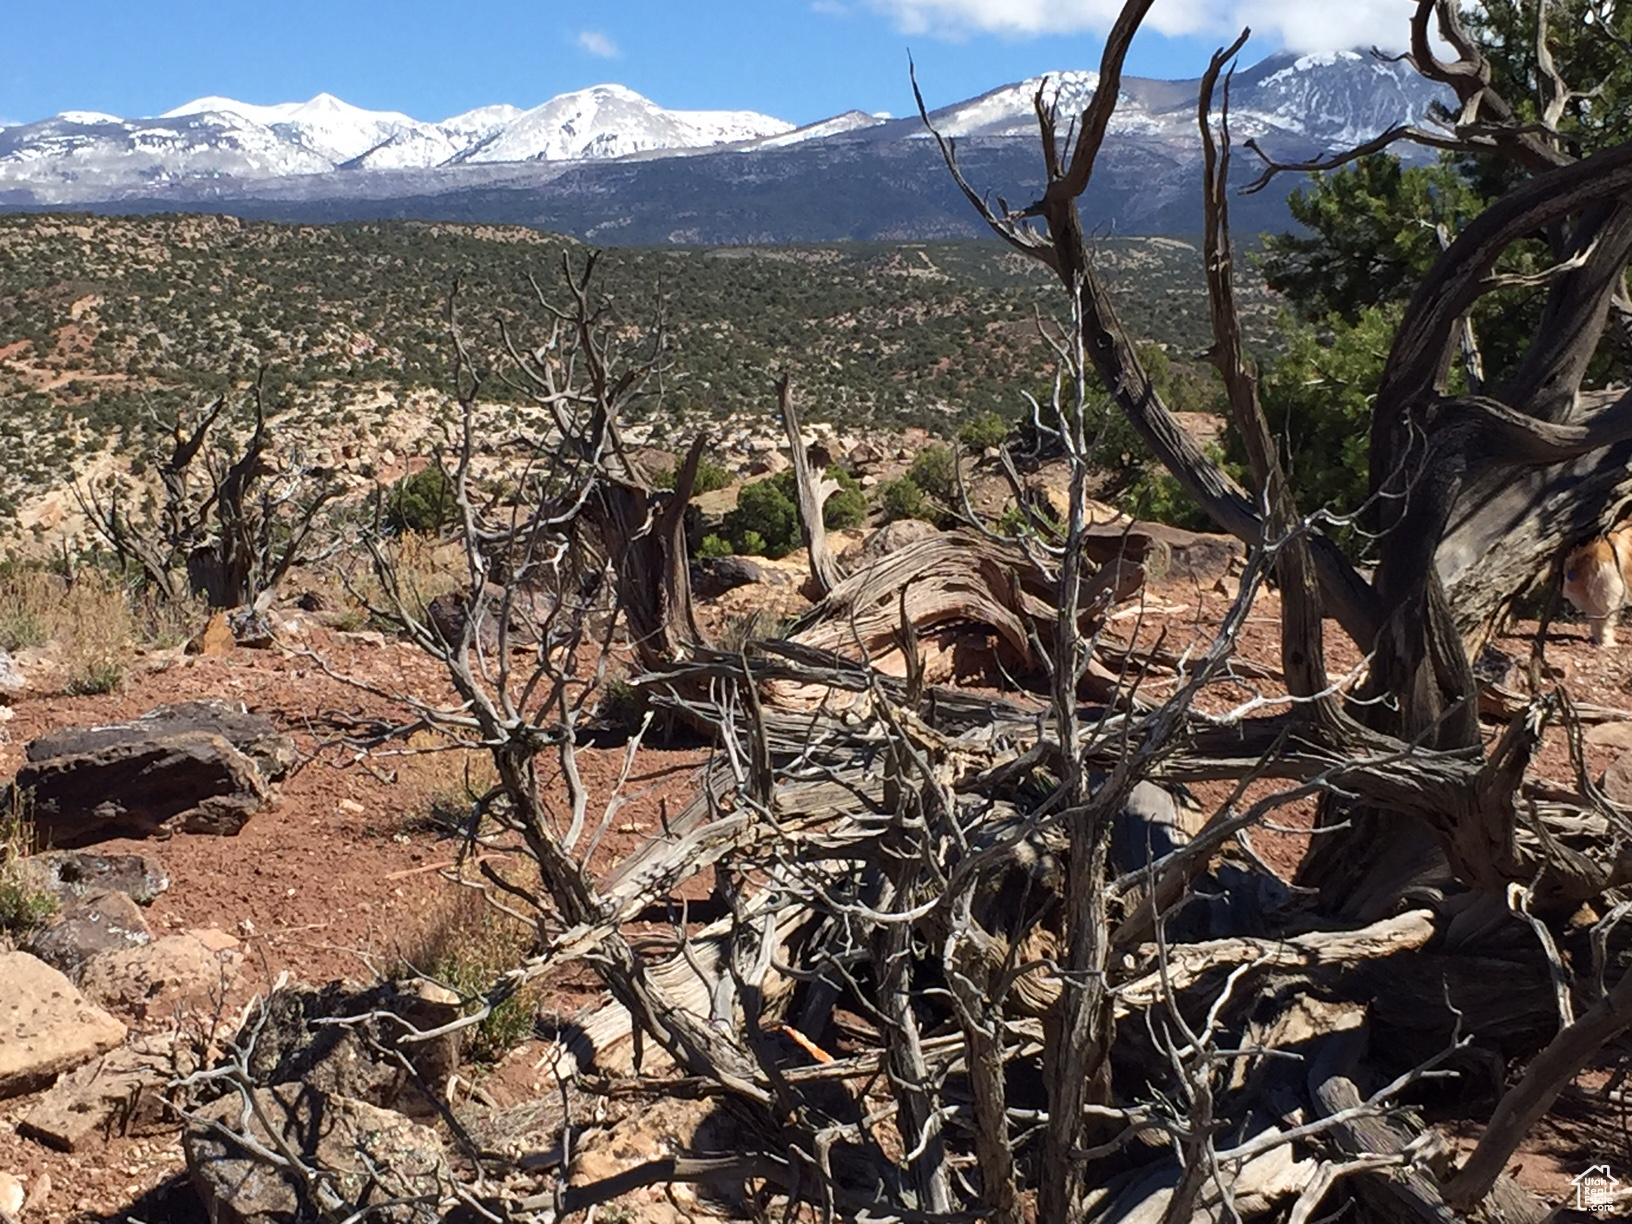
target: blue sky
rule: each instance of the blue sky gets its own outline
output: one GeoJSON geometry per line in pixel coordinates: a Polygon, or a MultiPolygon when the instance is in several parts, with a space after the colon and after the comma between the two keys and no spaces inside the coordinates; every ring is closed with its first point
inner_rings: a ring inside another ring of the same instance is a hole
{"type": "MultiPolygon", "coordinates": [[[[357,105],[433,120],[496,101],[530,107],[558,93],[605,81],[625,83],[668,108],[753,109],[803,124],[852,108],[905,114],[912,106],[905,66],[910,47],[932,107],[1052,69],[1096,66],[1115,0],[624,0],[620,4],[526,0],[292,0],[259,4],[240,0],[79,0],[66,7],[29,0],[4,0],[6,54],[0,62],[0,121],[25,122],[73,108],[132,116],[156,114],[198,96],[217,94],[261,104],[304,99],[324,90],[357,105]]],[[[1143,76],[1194,77],[1224,34],[1249,21],[1259,33],[1249,47],[1249,61],[1288,45],[1300,51],[1375,42],[1398,44],[1411,4],[1404,0],[1160,0],[1131,57],[1130,70],[1143,76]]]]}

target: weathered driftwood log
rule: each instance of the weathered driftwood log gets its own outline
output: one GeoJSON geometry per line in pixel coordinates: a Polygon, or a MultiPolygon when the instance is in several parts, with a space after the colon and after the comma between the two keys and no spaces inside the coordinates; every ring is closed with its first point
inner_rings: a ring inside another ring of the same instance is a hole
{"type": "MultiPolygon", "coordinates": [[[[1220,1168],[1220,1184],[1210,1181],[1203,1190],[1192,1214],[1184,1218],[1194,1224],[1214,1224],[1233,1219],[1250,1220],[1264,1216],[1298,1194],[1315,1174],[1316,1160],[1296,1158],[1289,1142],[1242,1163],[1239,1168],[1220,1168]],[[1229,1190],[1233,1213],[1222,1202],[1224,1187],[1229,1190]]],[[[1182,1175],[1177,1163],[1164,1163],[1152,1170],[1142,1170],[1088,1197],[1088,1221],[1092,1224],[1164,1224],[1175,1188],[1182,1175]]]]}
{"type": "MultiPolygon", "coordinates": [[[[922,684],[942,682],[955,674],[960,643],[972,648],[982,671],[994,661],[1012,674],[1031,674],[1040,667],[1035,645],[1051,641],[1057,614],[1053,601],[1053,579],[1041,573],[1022,550],[962,529],[913,542],[843,580],[792,629],[791,642],[867,663],[878,674],[899,677],[909,674],[902,633],[903,618],[909,623],[923,662],[922,684]]],[[[1089,635],[1115,602],[1131,597],[1144,583],[1143,563],[1154,547],[1148,538],[1122,528],[1093,538],[1087,551],[1098,566],[1083,585],[1081,634],[1089,635]]],[[[828,696],[826,687],[776,681],[767,686],[766,700],[796,709],[819,703],[828,696]]]]}
{"type": "Polygon", "coordinates": [[[806,547],[812,578],[821,594],[826,595],[841,583],[842,573],[828,545],[823,511],[826,500],[841,487],[822,472],[813,471],[803,439],[789,377],[785,374],[777,382],[779,409],[789,443],[797,494],[801,533],[806,547]]]}
{"type": "MultiPolygon", "coordinates": [[[[1309,1067],[1309,1094],[1320,1117],[1354,1114],[1331,1127],[1328,1140],[1345,1158],[1401,1154],[1419,1135],[1404,1119],[1355,1113],[1363,1097],[1347,1073],[1364,1041],[1364,1033],[1358,1030],[1332,1038],[1309,1067]]],[[[1423,1224],[1461,1224],[1463,1217],[1451,1206],[1432,1172],[1423,1167],[1397,1167],[1357,1173],[1353,1179],[1354,1193],[1382,1219],[1423,1224]]],[[[1506,1174],[1497,1179],[1486,1201],[1487,1218],[1511,1224],[1537,1224],[1553,1217],[1548,1208],[1506,1174]]]]}

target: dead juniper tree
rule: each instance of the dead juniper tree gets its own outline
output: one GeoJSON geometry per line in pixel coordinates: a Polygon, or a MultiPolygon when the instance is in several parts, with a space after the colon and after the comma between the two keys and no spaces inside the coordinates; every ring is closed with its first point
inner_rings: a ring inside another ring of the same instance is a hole
{"type": "MultiPolygon", "coordinates": [[[[826,493],[804,454],[791,387],[779,387],[819,600],[782,638],[717,650],[692,615],[683,517],[703,443],[691,447],[672,492],[651,488],[620,434],[664,357],[658,333],[628,352],[592,292],[593,261],[572,269],[540,341],[504,337],[512,378],[531,393],[537,424],[505,500],[480,494],[490,427],[476,360],[458,345],[460,443],[451,469],[468,587],[455,616],[418,620],[381,552],[380,579],[405,634],[446,667],[455,702],[411,701],[417,718],[494,759],[499,783],[473,806],[470,840],[524,851],[537,880],[478,864],[493,899],[533,926],[534,953],[494,983],[482,1006],[575,959],[592,966],[611,997],[556,1065],[561,1073],[632,1066],[635,1087],[705,1092],[734,1123],[728,1151],[693,1150],[598,1182],[518,1186],[489,1165],[464,1191],[492,1219],[560,1218],[642,1185],[681,1178],[737,1184],[763,1205],[845,1219],[1048,1221],[1543,1219],[1547,1208],[1501,1173],[1518,1140],[1585,1062],[1632,1023],[1625,933],[1628,821],[1586,779],[1568,694],[1539,691],[1486,733],[1467,650],[1570,532],[1600,521],[1625,481],[1626,392],[1582,387],[1581,345],[1595,346],[1617,297],[1627,148],[1537,172],[1451,243],[1402,327],[1377,409],[1373,467],[1382,564],[1367,580],[1330,540],[1328,512],[1296,505],[1239,336],[1228,225],[1228,49],[1210,63],[1197,96],[1213,353],[1252,466],[1250,492],[1214,467],[1161,403],[1118,321],[1077,214],[1116,103],[1123,60],[1151,0],[1131,0],[1110,32],[1095,94],[1065,150],[1046,92],[1036,98],[1047,187],[1031,206],[999,213],[947,163],[998,234],[1057,273],[1066,303],[1056,394],[1034,417],[1059,437],[1072,473],[1067,519],[1002,538],[976,519],[845,574],[813,527],[826,493]],[[1115,630],[1112,609],[1139,594],[1160,535],[1142,525],[1090,526],[1084,514],[1090,368],[1176,476],[1248,549],[1238,597],[1196,646],[1179,651],[1115,630]],[[646,729],[624,745],[619,785],[593,794],[580,768],[599,685],[613,666],[629,667],[653,705],[712,737],[695,798],[621,860],[603,851],[646,729]],[[1542,286],[1554,318],[1516,386],[1453,398],[1445,381],[1466,312],[1504,243],[1554,224],[1578,248],[1542,286]],[[1288,807],[1319,800],[1324,824],[1303,890],[1291,890],[1253,857],[1252,833],[1288,807]],[[1402,1103],[1429,1094],[1439,1106],[1490,1122],[1476,1151],[1456,1168],[1402,1103]],[[1279,671],[1239,658],[1241,627],[1269,581],[1282,602],[1279,671]],[[1579,794],[1529,786],[1525,768],[1550,727],[1571,737],[1579,794]],[[1367,656],[1352,675],[1327,666],[1329,617],[1367,656]],[[1226,798],[1187,817],[1183,786],[1223,782],[1226,798]],[[949,686],[972,653],[1007,685],[949,686]],[[1469,540],[1493,558],[1475,571],[1469,540]]],[[[1468,140],[1528,140],[1488,98],[1470,106],[1468,140]]],[[[1418,63],[1483,90],[1478,65],[1429,62],[1418,63]]],[[[1455,6],[1422,3],[1416,30],[1435,17],[1455,35],[1455,6]]]]}
{"type": "Polygon", "coordinates": [[[277,419],[266,411],[263,369],[249,396],[250,429],[241,443],[225,436],[228,398],[222,395],[193,415],[179,412],[169,425],[170,447],[155,464],[162,492],[156,506],[131,505],[131,494],[110,480],[101,487],[75,488],[76,497],[90,524],[124,564],[138,568],[149,585],[168,602],[201,593],[214,609],[253,605],[270,596],[294,565],[311,563],[335,548],[332,540],[317,546],[322,512],[340,493],[338,485],[318,478],[298,456],[276,446],[277,419]]]}
{"type": "MultiPolygon", "coordinates": [[[[700,447],[694,445],[671,493],[649,487],[618,436],[661,355],[656,346],[623,365],[590,291],[593,262],[568,276],[569,299],[541,343],[505,345],[545,424],[505,511],[478,495],[481,377],[460,345],[461,446],[452,470],[469,591],[457,616],[423,623],[401,597],[392,606],[407,635],[445,664],[459,701],[451,709],[416,701],[416,715],[462,744],[491,752],[500,781],[473,812],[473,840],[524,847],[539,871],[537,885],[480,865],[495,900],[536,929],[535,955],[494,984],[485,1007],[572,958],[592,964],[614,1002],[584,1024],[586,1067],[628,1041],[649,1041],[751,1120],[732,1154],[699,1152],[603,1182],[519,1200],[476,1186],[494,1212],[581,1208],[643,1182],[682,1177],[740,1183],[847,1218],[1022,1218],[1113,1219],[1161,1202],[1176,1220],[1197,1204],[1287,1206],[1316,1164],[1292,1149],[1385,1113],[1420,1067],[1301,1126],[1274,1125],[1231,1083],[1281,1049],[1223,1041],[1240,1033],[1246,980],[1280,1000],[1427,940],[1433,928],[1421,912],[1356,931],[1169,945],[1167,930],[1222,845],[1279,806],[1329,785],[1336,761],[1291,791],[1246,806],[1235,797],[1190,841],[1157,860],[1113,861],[1113,835],[1131,828],[1129,796],[1150,777],[1181,776],[1197,736],[1232,737],[1272,696],[1208,717],[1196,701],[1221,683],[1238,683],[1233,643],[1269,569],[1286,569],[1311,526],[1288,519],[1282,536],[1259,541],[1232,609],[1204,651],[1181,662],[1166,701],[1141,695],[1152,666],[1131,649],[1103,650],[1109,609],[1139,591],[1156,540],[1138,527],[1090,527],[1084,514],[1090,414],[1080,320],[1068,332],[1049,418],[1071,461],[1073,506],[1062,529],[1004,540],[977,524],[917,543],[849,576],[812,549],[812,571],[827,593],[786,636],[730,654],[709,647],[691,615],[680,526],[700,447]],[[623,797],[591,794],[580,778],[581,736],[620,641],[656,704],[717,737],[697,798],[621,863],[595,857],[623,797]],[[1034,689],[1020,700],[939,687],[969,640],[1034,689]],[[656,911],[678,914],[666,952],[632,941],[629,924],[656,911]],[[712,871],[712,903],[692,922],[676,891],[712,871]],[[1153,1135],[1171,1139],[1173,1160],[1139,1158],[1153,1135]],[[1212,1097],[1204,1120],[1174,1102],[1212,1097]],[[1129,1039],[1129,1019],[1160,1037],[1129,1039]]],[[[808,514],[824,497],[804,454],[790,387],[779,397],[808,514]]],[[[1326,1164],[1326,1176],[1410,1164],[1410,1152],[1326,1164]]],[[[1306,1043],[1323,1034],[1275,1014],[1279,1029],[1306,1043]]],[[[1317,706],[1337,690],[1322,684],[1289,700],[1317,706]]],[[[388,557],[378,554],[383,589],[396,592],[388,557]]]]}
{"type": "MultiPolygon", "coordinates": [[[[1306,780],[1325,773],[1324,833],[1300,877],[1332,915],[1359,921],[1388,913],[1409,896],[1438,897],[1446,915],[1473,906],[1498,924],[1515,889],[1559,924],[1574,911],[1617,914],[1632,867],[1623,850],[1632,827],[1583,777],[1574,809],[1543,812],[1527,789],[1524,772],[1547,726],[1569,711],[1563,696],[1539,691],[1487,746],[1470,656],[1564,546],[1600,527],[1632,490],[1632,397],[1623,381],[1592,386],[1587,371],[1630,306],[1624,280],[1631,248],[1632,141],[1577,161],[1557,134],[1562,98],[1579,97],[1592,83],[1564,83],[1548,51],[1545,4],[1536,7],[1540,122],[1528,122],[1492,87],[1489,69],[1449,0],[1420,0],[1412,21],[1410,63],[1457,94],[1459,111],[1440,115],[1437,129],[1403,126],[1326,166],[1403,139],[1511,163],[1523,179],[1452,240],[1405,310],[1374,407],[1371,465],[1379,563],[1368,581],[1318,529],[1290,538],[1275,560],[1283,602],[1282,665],[1289,692],[1302,699],[1285,714],[1236,727],[1231,748],[1198,734],[1176,769],[1189,777],[1237,773],[1207,757],[1232,755],[1267,776],[1306,780]],[[1503,283],[1491,270],[1507,249],[1539,232],[1558,263],[1534,284],[1544,302],[1535,340],[1505,385],[1457,395],[1449,379],[1473,304],[1503,283]],[[1370,657],[1366,675],[1350,701],[1326,691],[1322,619],[1332,616],[1370,657]],[[1442,60],[1429,35],[1435,27],[1457,58],[1442,60]]],[[[1222,58],[1203,81],[1200,116],[1207,148],[1205,254],[1218,364],[1255,479],[1249,495],[1201,453],[1160,401],[1119,322],[1077,215],[1114,107],[1123,53],[1151,5],[1132,0],[1112,28],[1096,96],[1080,117],[1068,156],[1057,145],[1055,116],[1038,96],[1048,187],[1031,206],[998,212],[959,174],[951,145],[942,145],[958,182],[998,235],[1052,269],[1078,303],[1084,350],[1145,442],[1221,527],[1253,545],[1281,537],[1299,521],[1242,352],[1233,304],[1225,190],[1228,149],[1212,140],[1213,98],[1222,58]]],[[[1604,1042],[1632,1025],[1625,975],[1613,990],[1589,976],[1572,987],[1592,1002],[1592,1024],[1560,1007],[1562,1029],[1499,1107],[1480,1149],[1443,1193],[1463,1208],[1483,1200],[1524,1129],[1604,1042]]],[[[1511,942],[1519,927],[1505,925],[1485,949],[1511,942]]],[[[1531,1054],[1545,1029],[1512,1044],[1531,1054]]],[[[1551,937],[1535,952],[1558,965],[1551,937]]],[[[1591,963],[1604,964],[1605,937],[1591,963]]]]}

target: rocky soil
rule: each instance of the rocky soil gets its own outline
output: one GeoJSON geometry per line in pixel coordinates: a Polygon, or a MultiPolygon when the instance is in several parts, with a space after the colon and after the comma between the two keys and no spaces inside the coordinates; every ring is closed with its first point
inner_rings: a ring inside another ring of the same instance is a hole
{"type": "MultiPolygon", "coordinates": [[[[175,1043],[206,1043],[234,1027],[247,1001],[279,982],[379,981],[413,959],[458,903],[458,890],[442,874],[455,863],[456,843],[429,818],[436,800],[462,785],[466,763],[453,754],[404,752],[405,740],[368,753],[358,746],[366,729],[402,723],[403,710],[335,677],[350,676],[379,691],[440,698],[448,691],[438,669],[411,646],[373,633],[342,632],[292,605],[275,610],[280,644],[260,651],[222,645],[214,655],[158,650],[139,658],[118,692],[97,696],[64,696],[42,671],[0,707],[0,782],[29,766],[27,746],[55,732],[128,721],[163,706],[199,700],[230,700],[267,719],[295,750],[287,775],[272,782],[235,831],[188,832],[184,822],[146,838],[93,838],[95,854],[142,856],[148,881],[168,879],[164,890],[88,911],[65,906],[105,942],[69,968],[78,981],[79,1044],[34,1077],[6,1081],[7,1003],[21,997],[21,977],[0,954],[0,1209],[26,1221],[202,1220],[185,1168],[177,1123],[160,1109],[115,1112],[67,1140],[38,1122],[50,1083],[111,1048],[121,1051],[106,1073],[136,1075],[143,1059],[174,1064],[175,1043]],[[140,926],[148,941],[126,938],[140,926]]],[[[1585,748],[1588,770],[1622,800],[1632,799],[1632,768],[1621,791],[1618,764],[1632,749],[1632,649],[1596,651],[1580,625],[1565,624],[1548,634],[1546,657],[1576,701],[1598,711],[1585,748]]],[[[1569,1179],[1595,1160],[1632,1170],[1632,1133],[1624,1109],[1595,1097],[1608,1072],[1589,1070],[1531,1138],[1520,1159],[1520,1179],[1555,1202],[1567,1195],[1569,1179]]],[[[701,1104],[613,1099],[586,1133],[574,1177],[588,1181],[673,1150],[706,1121],[701,1104]]],[[[1175,652],[1208,638],[1233,589],[1225,573],[1170,579],[1118,611],[1116,625],[1130,637],[1175,652]]],[[[603,855],[625,853],[690,796],[706,746],[672,743],[642,750],[603,855]]],[[[548,1045],[535,1037],[492,1066],[465,1066],[457,1093],[473,1093],[501,1113],[554,1099],[554,1084],[540,1068],[548,1045]]],[[[796,554],[705,605],[705,626],[716,632],[755,610],[798,608],[802,557],[796,554]]],[[[732,1218],[743,1206],[679,1190],[638,1189],[619,1203],[625,1219],[732,1218]]],[[[1307,844],[1312,810],[1287,811],[1252,837],[1252,849],[1289,880],[1307,844]]],[[[1278,605],[1272,593],[1259,600],[1242,640],[1243,657],[1276,668],[1278,605]]],[[[591,982],[580,977],[554,981],[538,1006],[543,1030],[600,999],[591,982]]],[[[579,763],[592,793],[606,795],[622,769],[623,749],[615,744],[583,751],[579,763]]],[[[1536,775],[1572,785],[1568,747],[1554,733],[1535,764],[1536,775]]],[[[1217,710],[1276,687],[1267,679],[1208,695],[1217,710]]],[[[1520,624],[1498,645],[1523,662],[1536,626],[1520,624]]],[[[1200,787],[1203,808],[1224,800],[1228,788],[1200,787]]],[[[55,978],[30,988],[73,998],[55,978]]],[[[1338,647],[1333,665],[1358,664],[1357,652],[1338,647]]]]}

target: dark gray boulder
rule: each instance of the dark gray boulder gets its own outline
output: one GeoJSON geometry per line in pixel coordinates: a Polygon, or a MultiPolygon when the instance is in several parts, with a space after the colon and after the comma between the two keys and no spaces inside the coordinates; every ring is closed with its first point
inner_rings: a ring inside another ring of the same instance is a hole
{"type": "Polygon", "coordinates": [[[106,855],[83,851],[47,851],[22,860],[20,866],[33,887],[52,893],[64,907],[87,895],[111,890],[125,894],[138,905],[149,905],[170,886],[170,880],[163,866],[154,858],[137,854],[106,855]]]}
{"type": "Polygon", "coordinates": [[[311,1086],[287,1084],[253,1090],[255,1109],[246,1111],[244,1099],[235,1091],[196,1112],[182,1141],[192,1183],[212,1224],[284,1224],[347,1217],[366,1209],[366,1218],[376,1224],[432,1224],[445,1218],[443,1191],[453,1180],[441,1141],[433,1131],[397,1113],[311,1086]],[[323,1168],[327,1176],[305,1183],[245,1149],[244,1145],[220,1133],[242,1127],[261,1149],[293,1151],[306,1166],[323,1168]],[[318,1204],[308,1197],[308,1189],[326,1200],[318,1204]]]}
{"type": "Polygon", "coordinates": [[[112,746],[143,743],[165,736],[199,731],[221,737],[239,752],[251,759],[265,782],[281,781],[300,759],[294,744],[267,716],[248,712],[241,703],[217,699],[205,699],[160,706],[129,722],[82,728],[67,728],[37,737],[27,747],[27,759],[34,762],[65,755],[90,753],[112,746]]]}
{"type": "Polygon", "coordinates": [[[459,1067],[459,1038],[457,1032],[428,1040],[404,1041],[403,1037],[446,1027],[463,1014],[458,995],[426,981],[408,980],[365,988],[337,981],[318,988],[294,987],[273,993],[266,1003],[266,1020],[259,1032],[250,1065],[258,1083],[299,1083],[415,1115],[435,1112],[426,1094],[440,1096],[459,1067]],[[394,1054],[399,1049],[408,1062],[410,1072],[394,1054]]]}
{"type": "Polygon", "coordinates": [[[58,913],[52,921],[29,937],[24,950],[60,970],[76,981],[87,962],[101,953],[124,950],[148,943],[152,936],[140,909],[132,898],[123,892],[108,890],[76,897],[58,913]]]}
{"type": "Polygon", "coordinates": [[[268,799],[268,783],[285,776],[298,758],[294,743],[264,717],[222,701],[202,701],[162,707],[128,723],[63,729],[32,740],[13,785],[31,795],[31,813],[39,840],[56,848],[78,848],[112,837],[167,836],[178,831],[235,834],[268,799]]]}
{"type": "Polygon", "coordinates": [[[691,567],[691,580],[694,595],[707,599],[716,598],[731,590],[747,585],[759,584],[765,581],[765,571],[759,564],[748,558],[739,556],[726,556],[699,560],[691,567]]]}

